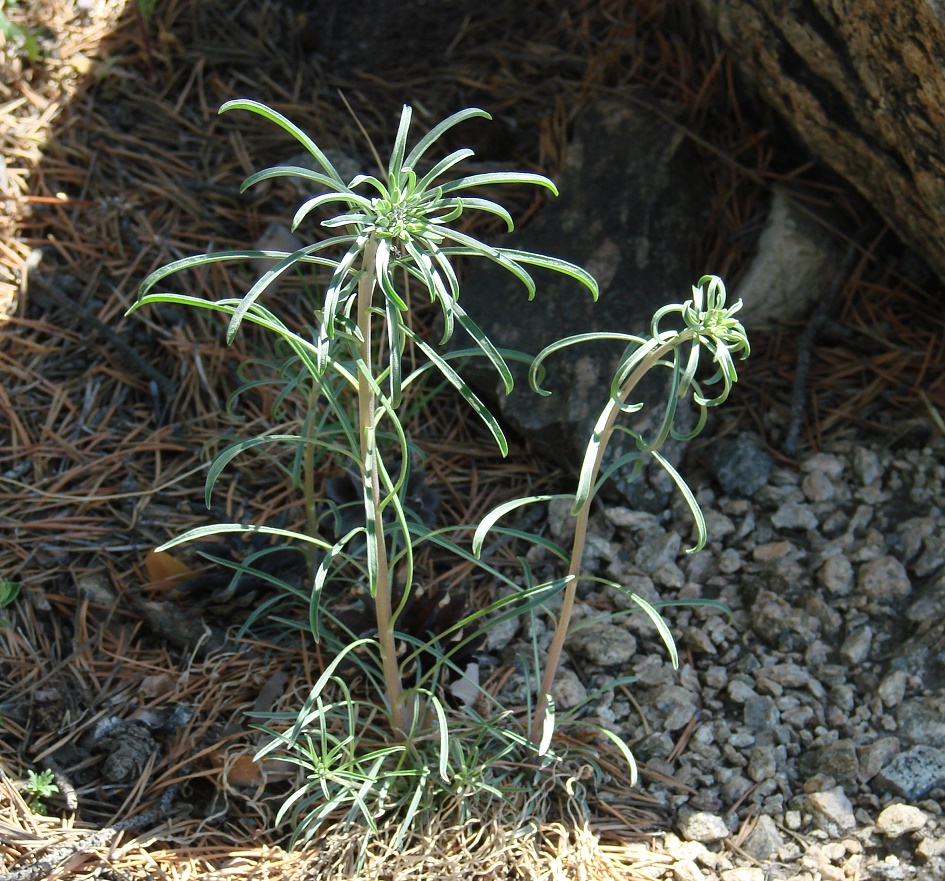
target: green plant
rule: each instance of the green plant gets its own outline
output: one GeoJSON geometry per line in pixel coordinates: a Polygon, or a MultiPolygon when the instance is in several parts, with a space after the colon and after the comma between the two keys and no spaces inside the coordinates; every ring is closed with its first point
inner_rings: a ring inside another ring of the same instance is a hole
{"type": "Polygon", "coordinates": [[[38,774],[31,770],[27,771],[28,776],[27,780],[22,786],[22,791],[29,796],[28,805],[34,813],[45,815],[47,810],[44,800],[58,793],[60,787],[55,783],[53,772],[48,768],[38,774]]]}
{"type": "MultiPolygon", "coordinates": [[[[474,809],[469,793],[495,798],[533,791],[537,774],[568,762],[552,745],[556,717],[549,697],[577,588],[590,505],[602,481],[601,460],[614,430],[629,432],[636,445],[610,468],[640,464],[652,454],[673,476],[689,501],[704,541],[704,525],[694,498],[657,449],[675,430],[676,402],[691,391],[702,413],[726,398],[735,376],[731,353],[747,354],[747,341],[717,278],[703,277],[687,304],[659,311],[649,339],[621,334],[589,334],[564,340],[543,351],[530,367],[530,382],[538,391],[546,357],[574,343],[593,338],[621,339],[628,347],[591,440],[573,503],[577,527],[572,552],[496,524],[501,516],[519,505],[552,497],[532,497],[501,505],[477,529],[472,550],[463,544],[465,524],[434,528],[412,509],[408,490],[418,453],[409,440],[403,414],[407,399],[433,371],[457,391],[488,428],[503,455],[508,447],[499,422],[453,366],[470,357],[486,357],[509,392],[513,385],[509,360],[532,361],[524,354],[499,350],[460,305],[455,257],[486,257],[519,278],[531,300],[537,290],[530,267],[564,273],[597,296],[597,283],[585,270],[558,258],[482,243],[454,225],[467,210],[487,212],[514,226],[508,211],[492,199],[467,195],[474,188],[526,183],[557,192],[550,179],[531,173],[494,172],[442,179],[473,151],[461,148],[427,164],[425,155],[444,134],[462,121],[489,115],[478,109],[462,110],[435,126],[407,151],[411,109],[403,108],[386,173],[343,180],[322,150],[296,124],[262,104],[241,98],[220,108],[248,110],[280,126],[304,146],[319,169],[280,165],[250,175],[243,189],[274,177],[297,177],[320,189],[295,212],[293,230],[314,212],[340,205],[320,226],[336,233],[293,252],[230,251],[182,258],[146,278],[136,305],[170,303],[217,311],[229,317],[225,340],[231,344],[244,324],[257,325],[277,337],[279,393],[275,413],[292,397],[303,408],[302,431],[243,439],[229,445],[212,462],[206,482],[206,504],[222,471],[237,455],[274,444],[289,444],[294,457],[286,472],[302,494],[306,532],[265,525],[220,524],[193,529],[162,547],[224,533],[254,533],[305,547],[310,578],[304,587],[253,568],[260,557],[289,547],[283,543],[252,553],[236,570],[255,571],[307,610],[305,626],[330,649],[331,662],[321,674],[304,707],[294,717],[276,716],[264,754],[278,749],[298,765],[305,776],[279,817],[294,816],[297,835],[310,836],[329,815],[368,823],[397,822],[400,836],[418,813],[450,801],[460,812],[474,809]],[[510,617],[541,614],[553,597],[563,593],[563,605],[546,663],[534,647],[537,700],[520,719],[468,676],[461,657],[489,628],[510,617]],[[415,553],[424,545],[459,557],[489,573],[507,592],[488,606],[413,633],[404,620],[415,589],[415,553]],[[170,275],[216,263],[263,257],[276,262],[241,298],[216,300],[157,289],[170,275]],[[479,557],[489,530],[543,543],[570,566],[567,575],[536,585],[526,565],[523,584],[479,557]],[[643,406],[626,403],[642,376],[656,367],[672,371],[672,390],[660,432],[651,442],[616,424],[617,416],[643,406]],[[260,299],[272,283],[289,271],[300,273],[310,288],[323,286],[312,324],[293,325],[260,299]],[[315,472],[327,460],[357,474],[360,498],[355,504],[317,498],[315,472]],[[436,343],[419,333],[412,302],[415,287],[426,294],[442,313],[443,333],[436,343]],[[702,350],[711,352],[724,385],[716,398],[703,397],[697,375],[702,350]],[[342,609],[353,601],[368,605],[376,634],[365,638],[342,609]],[[448,686],[466,678],[475,697],[449,704],[448,686]],[[444,350],[458,325],[474,342],[469,349],[444,350]],[[674,310],[682,317],[683,328],[661,331],[659,323],[674,310]]],[[[284,627],[299,627],[298,621],[280,616],[275,599],[256,610],[254,622],[266,615],[284,627]]],[[[633,597],[655,623],[676,661],[672,639],[656,608],[633,597]]],[[[634,773],[632,754],[613,734],[601,730],[621,749],[634,773]]],[[[263,381],[247,376],[248,388],[263,381]]]]}

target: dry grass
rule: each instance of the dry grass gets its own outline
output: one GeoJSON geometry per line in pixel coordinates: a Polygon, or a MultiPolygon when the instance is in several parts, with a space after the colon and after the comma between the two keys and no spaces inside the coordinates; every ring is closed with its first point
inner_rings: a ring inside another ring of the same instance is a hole
{"type": "MultiPolygon", "coordinates": [[[[729,58],[717,54],[676,2],[517,3],[423,22],[402,37],[426,43],[365,59],[337,52],[352,14],[344,8],[316,24],[276,0],[241,5],[218,0],[164,0],[146,37],[133,8],[115,0],[39,0],[7,9],[25,27],[37,29],[48,55],[32,67],[6,45],[0,58],[0,199],[0,457],[0,576],[24,585],[0,632],[0,858],[11,879],[39,876],[45,852],[76,845],[48,868],[57,876],[348,878],[360,832],[339,830],[303,852],[284,852],[285,831],[271,828],[280,797],[292,783],[284,767],[253,764],[257,735],[247,728],[246,711],[297,708],[320,669],[321,658],[303,645],[222,638],[246,611],[231,608],[195,648],[200,610],[167,602],[168,584],[146,566],[147,552],[174,534],[208,521],[199,503],[206,464],[228,434],[264,431],[271,420],[266,394],[242,401],[240,424],[221,413],[238,370],[256,351],[252,337],[227,350],[214,319],[167,310],[122,317],[145,274],[179,256],[251,244],[272,221],[285,221],[293,193],[274,186],[259,196],[239,196],[243,176],[291,149],[279,132],[235,114],[219,118],[215,108],[232,96],[258,97],[295,119],[322,144],[364,156],[360,135],[336,92],[340,88],[384,153],[402,101],[411,100],[425,125],[467,103],[485,104],[499,120],[492,131],[468,133],[482,158],[553,173],[562,165],[570,122],[598,94],[642,82],[680,112],[677,121],[702,143],[718,198],[703,248],[707,267],[731,275],[745,262],[770,183],[788,181],[808,203],[849,198],[778,156],[770,135],[742,113],[729,58]],[[67,775],[76,782],[79,812],[52,805],[65,819],[38,816],[27,807],[17,783],[64,746],[84,743],[104,720],[152,717],[187,709],[131,783],[112,783],[100,776],[101,756],[79,753],[67,775]],[[169,790],[178,794],[166,814],[159,800],[169,790]]],[[[426,829],[394,854],[379,838],[363,870],[367,878],[646,878],[664,875],[668,864],[646,841],[669,817],[644,790],[626,791],[615,763],[612,789],[588,818],[570,819],[561,804],[533,829],[499,811],[476,827],[426,829]]],[[[865,424],[881,429],[923,413],[914,391],[923,390],[931,407],[945,410],[942,329],[921,316],[927,296],[884,265],[883,242],[876,242],[845,288],[840,341],[818,351],[807,430],[809,440],[865,424]]],[[[500,497],[550,484],[557,477],[519,448],[503,463],[446,396],[417,406],[430,468],[450,516],[471,522],[500,497]]],[[[210,517],[245,522],[279,516],[290,526],[302,513],[285,480],[250,457],[238,462],[210,517]]],[[[752,424],[762,399],[787,410],[797,329],[787,328],[755,342],[740,401],[742,424],[752,424]]],[[[237,290],[246,277],[219,270],[190,279],[197,289],[237,290]]],[[[532,194],[520,194],[514,212],[523,222],[541,205],[532,194]]]]}

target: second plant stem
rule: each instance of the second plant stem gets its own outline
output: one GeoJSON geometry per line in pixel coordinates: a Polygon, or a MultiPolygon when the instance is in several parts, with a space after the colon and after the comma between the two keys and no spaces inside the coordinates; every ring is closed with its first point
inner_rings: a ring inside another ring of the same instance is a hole
{"type": "MultiPolygon", "coordinates": [[[[376,398],[368,376],[373,376],[372,343],[372,301],[376,278],[376,240],[372,234],[364,249],[357,295],[357,321],[360,334],[359,351],[363,366],[358,379],[358,417],[360,437],[361,469],[365,495],[365,513],[373,522],[377,559],[376,583],[371,585],[375,604],[379,646],[387,700],[389,704],[391,724],[395,732],[405,734],[401,680],[396,654],[391,597],[391,584],[382,512],[380,506],[380,487],[376,441],[376,398]]],[[[370,523],[367,539],[371,542],[370,523]]]]}
{"type": "Polygon", "coordinates": [[[692,331],[687,329],[675,334],[667,341],[657,346],[646,355],[623,383],[617,395],[609,401],[607,408],[602,415],[604,421],[594,428],[601,435],[592,471],[591,490],[581,507],[575,515],[575,531],[569,565],[568,580],[563,597],[562,605],[552,641],[550,645],[529,735],[531,743],[540,743],[546,712],[546,704],[561,658],[573,609],[586,541],[589,516],[594,495],[593,491],[606,449],[613,431],[614,422],[621,412],[621,406],[645,374],[651,369],[669,352],[692,338],[692,331]]]}

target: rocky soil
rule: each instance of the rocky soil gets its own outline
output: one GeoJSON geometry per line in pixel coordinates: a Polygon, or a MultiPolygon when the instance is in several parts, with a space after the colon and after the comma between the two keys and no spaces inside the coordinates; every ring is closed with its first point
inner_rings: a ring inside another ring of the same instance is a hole
{"type": "MultiPolygon", "coordinates": [[[[585,590],[567,661],[556,688],[557,706],[566,708],[629,672],[638,678],[629,690],[609,689],[587,709],[590,716],[621,734],[647,765],[691,789],[644,780],[642,784],[674,810],[678,827],[660,843],[677,859],[671,872],[678,881],[810,881],[936,879],[945,877],[945,520],[942,513],[945,442],[940,438],[922,450],[893,451],[877,446],[843,445],[801,458],[799,469],[777,467],[764,451],[746,437],[719,443],[703,469],[686,473],[705,513],[711,541],[700,554],[686,555],[694,534],[689,510],[661,472],[649,472],[646,509],[603,506],[596,516],[589,568],[652,601],[712,599],[727,605],[731,618],[715,604],[664,609],[680,650],[680,669],[674,670],[652,624],[641,614],[613,617],[613,609],[632,605],[624,595],[608,588],[585,590]]],[[[522,650],[521,634],[508,651],[522,650]]],[[[511,635],[495,634],[496,647],[511,635]]]]}

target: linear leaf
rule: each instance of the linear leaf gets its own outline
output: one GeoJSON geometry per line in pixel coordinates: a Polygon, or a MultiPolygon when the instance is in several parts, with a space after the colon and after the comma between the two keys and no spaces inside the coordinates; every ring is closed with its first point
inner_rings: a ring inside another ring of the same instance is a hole
{"type": "Polygon", "coordinates": [[[337,171],[327,157],[312,139],[303,130],[280,113],[259,102],[249,99],[234,99],[224,103],[219,110],[221,114],[232,109],[244,109],[258,114],[275,123],[285,130],[304,146],[306,150],[312,154],[331,179],[344,189],[345,183],[337,171]]]}

